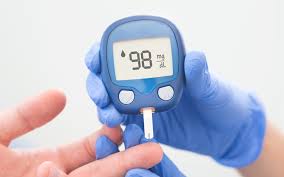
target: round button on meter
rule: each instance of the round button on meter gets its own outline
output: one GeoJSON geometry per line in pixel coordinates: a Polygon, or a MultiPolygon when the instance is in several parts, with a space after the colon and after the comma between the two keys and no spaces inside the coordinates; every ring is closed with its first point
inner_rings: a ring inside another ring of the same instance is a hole
{"type": "MultiPolygon", "coordinates": [[[[148,16],[132,16],[116,21],[107,28],[101,40],[100,58],[102,69],[101,76],[112,102],[117,110],[124,114],[139,114],[145,110],[145,114],[150,116],[149,111],[161,112],[173,108],[179,101],[183,92],[184,82],[184,65],[185,51],[181,36],[178,30],[174,24],[168,20],[160,17],[148,16]]],[[[148,137],[153,136],[149,133],[148,137]]],[[[146,120],[144,116],[144,122],[146,120]]]]}
{"type": "Polygon", "coordinates": [[[167,101],[171,99],[171,97],[172,99],[174,95],[174,91],[172,87],[170,86],[164,86],[166,87],[162,87],[158,89],[158,94],[161,99],[165,101],[167,101]]]}
{"type": "Polygon", "coordinates": [[[128,104],[132,103],[134,99],[134,95],[133,91],[125,90],[123,90],[119,92],[119,98],[120,102],[127,105],[128,104]]]}

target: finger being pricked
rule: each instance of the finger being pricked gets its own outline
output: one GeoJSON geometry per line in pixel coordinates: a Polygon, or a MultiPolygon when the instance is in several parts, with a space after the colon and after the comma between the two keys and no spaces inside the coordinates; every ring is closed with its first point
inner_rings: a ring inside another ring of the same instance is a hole
{"type": "Polygon", "coordinates": [[[75,170],[68,175],[58,168],[51,162],[45,162],[41,164],[38,170],[37,177],[103,177],[124,177],[127,172],[131,169],[136,168],[140,168],[147,169],[152,167],[157,164],[162,160],[163,154],[161,147],[158,144],[150,142],[152,143],[147,143],[143,144],[130,148],[125,151],[116,153],[107,157],[103,159],[92,162],[75,170]]]}
{"type": "Polygon", "coordinates": [[[82,167],[72,172],[69,176],[72,177],[80,177],[84,176],[93,177],[102,177],[100,176],[109,177],[124,177],[128,170],[135,168],[142,168],[146,169],[150,168],[160,162],[163,156],[163,153],[161,148],[158,144],[154,143],[144,143],[146,144],[139,145],[121,152],[112,155],[100,160],[93,162],[82,167]]]}

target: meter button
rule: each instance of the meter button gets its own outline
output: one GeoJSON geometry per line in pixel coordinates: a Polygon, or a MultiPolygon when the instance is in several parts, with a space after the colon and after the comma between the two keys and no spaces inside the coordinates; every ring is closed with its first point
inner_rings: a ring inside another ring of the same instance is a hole
{"type": "Polygon", "coordinates": [[[158,94],[160,98],[161,99],[167,101],[171,99],[174,95],[174,91],[172,87],[170,86],[167,86],[159,88],[158,93],[158,94]]]}
{"type": "Polygon", "coordinates": [[[134,98],[134,92],[132,91],[127,90],[123,90],[119,92],[119,99],[121,103],[125,104],[129,104],[133,102],[134,98]]]}

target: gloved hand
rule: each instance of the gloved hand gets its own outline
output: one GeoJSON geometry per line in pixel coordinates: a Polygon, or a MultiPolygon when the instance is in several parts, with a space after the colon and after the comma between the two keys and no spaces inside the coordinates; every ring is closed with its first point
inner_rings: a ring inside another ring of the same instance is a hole
{"type": "MultiPolygon", "coordinates": [[[[263,107],[257,98],[251,93],[240,89],[228,83],[218,79],[208,71],[208,69],[205,55],[200,52],[192,52],[187,54],[184,62],[185,78],[185,86],[183,95],[178,105],[174,108],[168,111],[154,114],[154,135],[156,140],[160,142],[174,147],[191,151],[210,156],[220,163],[232,167],[243,167],[255,161],[261,152],[265,131],[265,115],[263,107]]],[[[128,124],[136,124],[143,128],[143,120],[141,115],[123,115],[118,112],[113,105],[100,77],[100,66],[99,45],[94,45],[88,53],[86,57],[86,64],[90,71],[87,81],[87,89],[90,96],[97,106],[100,121],[108,126],[113,127],[121,123],[128,124]]]]}
{"type": "MultiPolygon", "coordinates": [[[[177,177],[186,177],[179,170],[173,162],[164,154],[161,162],[155,166],[148,170],[144,169],[133,169],[129,171],[126,175],[126,177],[177,177]]],[[[126,149],[130,148],[137,145],[149,142],[149,140],[145,139],[143,131],[138,126],[134,124],[130,124],[129,126],[128,124],[123,134],[124,144],[126,149]]],[[[151,140],[154,141],[156,140],[151,140]]]]}

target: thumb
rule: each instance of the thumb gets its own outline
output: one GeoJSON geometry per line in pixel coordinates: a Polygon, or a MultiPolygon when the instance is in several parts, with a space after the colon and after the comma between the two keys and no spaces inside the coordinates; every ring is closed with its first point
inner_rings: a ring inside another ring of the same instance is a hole
{"type": "Polygon", "coordinates": [[[229,86],[219,80],[213,75],[208,71],[208,67],[205,54],[201,52],[193,51],[195,52],[191,52],[186,55],[185,63],[186,87],[191,97],[200,104],[208,106],[217,106],[224,103],[227,99],[230,94],[230,90],[229,86]]]}
{"type": "Polygon", "coordinates": [[[53,163],[49,161],[45,161],[47,162],[44,162],[40,165],[39,166],[37,170],[37,177],[68,177],[68,175],[61,170],[53,163]]]}
{"type": "Polygon", "coordinates": [[[117,152],[118,152],[118,146],[114,143],[106,136],[102,136],[97,139],[95,147],[96,147],[96,160],[99,160],[108,156],[117,152]]]}

